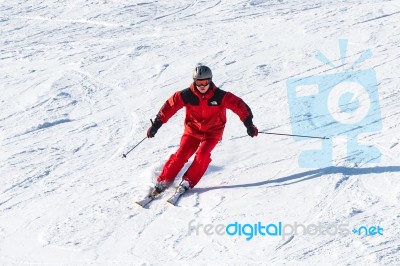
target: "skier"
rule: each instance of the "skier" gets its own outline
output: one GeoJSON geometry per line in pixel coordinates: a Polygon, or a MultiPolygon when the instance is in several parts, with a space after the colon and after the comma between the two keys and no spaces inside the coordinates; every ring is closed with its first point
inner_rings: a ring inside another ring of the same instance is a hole
{"type": "Polygon", "coordinates": [[[252,137],[258,136],[258,130],[252,121],[253,117],[252,113],[248,105],[240,98],[229,92],[224,91],[218,88],[212,81],[212,72],[210,68],[204,65],[197,65],[193,72],[193,81],[189,88],[174,93],[164,104],[156,116],[150,127],[147,131],[147,138],[153,138],[162,125],[166,123],[180,108],[186,107],[185,127],[178,150],[169,157],[157,179],[157,182],[151,194],[154,197],[163,192],[173,181],[185,164],[194,153],[196,154],[192,163],[183,176],[180,184],[177,189],[183,192],[194,187],[202,177],[211,161],[211,152],[217,144],[222,138],[223,133],[226,122],[226,109],[230,109],[237,114],[247,129],[247,134],[252,137]]]}

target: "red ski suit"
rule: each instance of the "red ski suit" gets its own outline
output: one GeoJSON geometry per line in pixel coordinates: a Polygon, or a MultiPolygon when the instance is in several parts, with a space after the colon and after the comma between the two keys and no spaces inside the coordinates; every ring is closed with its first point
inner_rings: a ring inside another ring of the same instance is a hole
{"type": "Polygon", "coordinates": [[[226,109],[229,109],[236,113],[243,122],[248,118],[252,118],[252,112],[246,103],[240,98],[229,92],[224,91],[218,88],[211,82],[210,87],[205,94],[201,94],[195,87],[193,82],[189,88],[175,93],[164,104],[157,115],[163,124],[167,122],[175,113],[183,107],[186,107],[185,128],[184,133],[181,139],[180,146],[176,152],[170,156],[157,180],[159,182],[171,183],[187,161],[196,151],[196,155],[192,163],[182,178],[188,181],[191,189],[195,186],[204,174],[211,160],[211,152],[218,142],[222,137],[226,122],[226,109]]]}

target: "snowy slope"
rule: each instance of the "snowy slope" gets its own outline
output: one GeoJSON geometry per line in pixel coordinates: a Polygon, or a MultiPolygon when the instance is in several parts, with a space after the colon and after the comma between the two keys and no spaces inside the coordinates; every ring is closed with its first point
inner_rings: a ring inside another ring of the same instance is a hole
{"type": "Polygon", "coordinates": [[[331,1],[327,0],[287,1],[280,0],[184,1],[76,1],[12,1],[3,1],[0,7],[0,149],[0,265],[7,265],[181,265],[383,265],[398,265],[400,260],[400,139],[399,135],[400,93],[400,2],[371,0],[331,1]],[[160,107],[173,92],[186,88],[191,83],[191,72],[196,62],[203,62],[212,68],[216,85],[242,97],[252,109],[258,129],[284,133],[292,133],[286,84],[287,79],[330,73],[331,68],[314,57],[319,50],[337,66],[341,61],[338,40],[348,39],[346,62],[353,63],[363,51],[370,49],[373,54],[356,69],[374,69],[377,77],[382,130],[361,135],[360,141],[375,146],[382,154],[380,162],[356,164],[346,162],[345,144],[335,140],[333,167],[301,168],[298,163],[299,154],[307,148],[319,146],[320,140],[297,141],[291,137],[263,135],[253,139],[246,136],[245,128],[235,114],[229,113],[224,138],[213,152],[213,161],[201,182],[174,207],[165,205],[166,196],[146,209],[135,208],[134,201],[144,196],[166,160],[177,148],[183,128],[183,110],[161,128],[154,139],[147,139],[124,160],[120,155],[145,137],[145,132],[160,107]],[[257,236],[247,241],[245,236],[207,235],[200,226],[198,233],[188,227],[208,224],[214,229],[218,224],[227,225],[235,222],[243,224],[270,223],[332,225],[346,224],[350,230],[362,226],[379,226],[385,230],[383,235],[317,235],[257,236]]]}

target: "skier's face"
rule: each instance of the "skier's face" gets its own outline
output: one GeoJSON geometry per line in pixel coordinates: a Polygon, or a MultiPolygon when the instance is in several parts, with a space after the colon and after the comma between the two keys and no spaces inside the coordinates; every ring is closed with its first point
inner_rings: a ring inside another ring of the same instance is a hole
{"type": "Polygon", "coordinates": [[[197,89],[203,94],[207,92],[209,88],[209,85],[205,85],[207,86],[197,86],[197,89]]]}
{"type": "Polygon", "coordinates": [[[210,82],[207,78],[206,80],[197,80],[196,79],[195,84],[197,88],[200,92],[201,93],[206,93],[208,90],[210,86],[210,82]]]}

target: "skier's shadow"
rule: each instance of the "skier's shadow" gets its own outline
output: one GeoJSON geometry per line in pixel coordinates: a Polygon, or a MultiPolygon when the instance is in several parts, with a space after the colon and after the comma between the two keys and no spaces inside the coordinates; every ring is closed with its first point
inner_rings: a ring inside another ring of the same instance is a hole
{"type": "Polygon", "coordinates": [[[400,172],[400,166],[371,167],[369,168],[361,168],[339,167],[332,166],[329,167],[313,170],[303,172],[280,178],[252,183],[245,184],[231,185],[218,186],[205,188],[194,188],[192,192],[202,193],[213,190],[220,189],[232,189],[236,188],[257,187],[270,184],[277,184],[274,186],[282,186],[289,185],[308,180],[318,178],[325,175],[332,174],[336,174],[340,173],[347,176],[363,175],[377,173],[375,174],[395,172],[400,172]]]}

